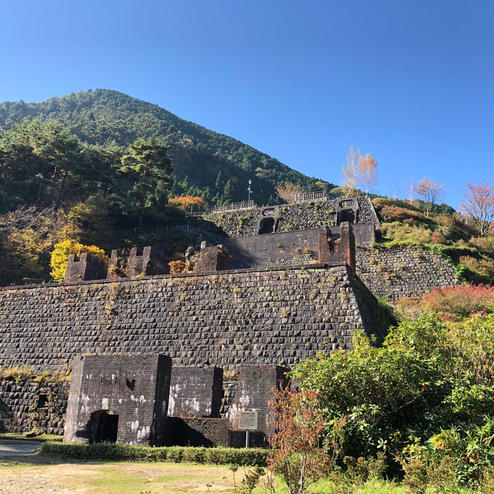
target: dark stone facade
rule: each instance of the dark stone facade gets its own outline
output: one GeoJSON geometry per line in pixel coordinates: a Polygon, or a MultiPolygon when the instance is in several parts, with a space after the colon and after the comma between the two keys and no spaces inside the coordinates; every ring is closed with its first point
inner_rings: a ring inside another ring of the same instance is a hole
{"type": "Polygon", "coordinates": [[[245,432],[239,430],[238,418],[241,411],[252,410],[257,412],[258,428],[251,433],[251,441],[248,445],[267,446],[267,440],[275,433],[273,409],[269,405],[275,398],[272,390],[285,387],[288,382],[286,375],[288,369],[275,365],[273,366],[240,366],[238,390],[228,412],[228,416],[232,433],[231,443],[237,447],[245,446],[245,432]]]}
{"type": "Polygon", "coordinates": [[[229,266],[229,255],[223,250],[221,246],[216,246],[205,247],[200,250],[198,261],[195,263],[194,270],[195,273],[209,273],[222,270],[227,270],[229,266]]]}
{"type": "Polygon", "coordinates": [[[230,265],[233,269],[266,267],[279,267],[308,264],[318,258],[318,229],[310,230],[258,235],[250,237],[227,238],[223,242],[231,257],[230,265]]]}
{"type": "Polygon", "coordinates": [[[163,355],[96,355],[76,357],[72,363],[72,373],[65,425],[64,440],[82,442],[115,441],[136,444],[164,444],[166,437],[166,425],[171,369],[171,359],[163,355]]]}
{"type": "Polygon", "coordinates": [[[168,273],[168,264],[161,250],[146,245],[142,250],[135,247],[131,248],[127,256],[126,251],[120,251],[117,249],[112,250],[108,266],[106,279],[118,279],[124,277],[136,277],[168,273]]]}
{"type": "Polygon", "coordinates": [[[223,391],[223,370],[217,367],[177,367],[173,366],[170,387],[170,394],[168,412],[168,417],[186,417],[190,416],[199,417],[219,417],[223,391]]]}
{"type": "Polygon", "coordinates": [[[187,416],[189,417],[169,417],[167,423],[167,444],[179,446],[200,446],[209,447],[216,446],[229,447],[232,445],[231,438],[231,431],[229,428],[229,423],[227,418],[204,418],[187,416]]]}
{"type": "Polygon", "coordinates": [[[318,253],[319,262],[329,265],[338,265],[345,264],[353,270],[351,271],[355,271],[355,240],[353,230],[348,222],[346,222],[341,224],[340,231],[340,237],[334,241],[331,235],[331,230],[327,228],[320,230],[319,235],[319,255],[318,253]]]}

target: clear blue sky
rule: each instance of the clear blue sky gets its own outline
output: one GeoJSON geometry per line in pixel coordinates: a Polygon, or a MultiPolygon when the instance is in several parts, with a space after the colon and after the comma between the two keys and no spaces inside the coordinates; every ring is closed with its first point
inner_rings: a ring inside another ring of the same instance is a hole
{"type": "Polygon", "coordinates": [[[243,141],[304,173],[338,183],[350,144],[372,154],[379,164],[379,182],[374,191],[389,195],[406,196],[408,182],[426,176],[444,185],[443,200],[457,207],[465,182],[478,183],[485,179],[493,184],[494,87],[493,0],[344,0],[304,1],[247,0],[139,1],[123,0],[45,1],[3,0],[0,17],[0,100],[40,101],[50,97],[96,88],[111,88],[157,104],[180,116],[243,141]]]}

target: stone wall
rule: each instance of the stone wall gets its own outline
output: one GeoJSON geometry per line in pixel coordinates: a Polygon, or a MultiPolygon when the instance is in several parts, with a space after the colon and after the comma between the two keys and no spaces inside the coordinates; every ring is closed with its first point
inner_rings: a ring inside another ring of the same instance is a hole
{"type": "MultiPolygon", "coordinates": [[[[301,359],[314,356],[318,350],[327,352],[339,348],[351,348],[354,329],[376,331],[381,328],[365,326],[356,291],[362,291],[345,265],[326,268],[314,265],[301,268],[289,268],[281,270],[253,270],[221,271],[214,275],[166,275],[116,281],[81,282],[77,284],[3,288],[0,292],[0,367],[28,366],[41,370],[64,370],[73,356],[91,353],[162,353],[173,358],[173,365],[214,365],[225,368],[234,368],[239,365],[279,364],[291,367],[301,359]]],[[[366,310],[372,310],[376,303],[372,295],[366,294],[366,310]]]]}
{"type": "Polygon", "coordinates": [[[429,251],[419,248],[412,248],[404,246],[398,246],[389,249],[379,248],[366,249],[362,248],[357,248],[357,272],[360,278],[374,294],[381,296],[390,301],[403,297],[420,296],[435,287],[441,287],[455,284],[455,269],[447,260],[429,251]]]}
{"type": "Polygon", "coordinates": [[[259,235],[248,237],[229,238],[224,240],[223,244],[227,249],[231,257],[230,262],[230,267],[234,269],[249,267],[271,267],[290,266],[303,264],[307,264],[313,260],[317,260],[318,254],[318,240],[319,230],[307,230],[290,232],[259,235]]]}
{"type": "Polygon", "coordinates": [[[172,370],[168,411],[168,417],[219,417],[223,394],[223,370],[217,367],[178,367],[174,366],[172,370]]]}
{"type": "Polygon", "coordinates": [[[231,438],[232,432],[229,428],[229,424],[228,419],[224,418],[177,417],[169,417],[167,428],[168,435],[166,444],[178,446],[198,446],[209,447],[216,446],[229,447],[232,443],[231,438]]]}
{"type": "Polygon", "coordinates": [[[40,376],[31,378],[0,378],[0,432],[10,432],[43,431],[50,434],[63,435],[65,413],[67,402],[69,384],[66,380],[47,381],[40,376]]]}

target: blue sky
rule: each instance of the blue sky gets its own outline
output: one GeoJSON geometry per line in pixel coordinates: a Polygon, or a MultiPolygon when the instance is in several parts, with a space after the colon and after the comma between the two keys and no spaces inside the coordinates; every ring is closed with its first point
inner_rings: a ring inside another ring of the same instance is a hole
{"type": "Polygon", "coordinates": [[[379,164],[379,180],[374,192],[406,197],[409,183],[425,176],[444,185],[443,200],[457,207],[465,182],[478,183],[486,179],[493,185],[494,85],[493,1],[489,0],[329,0],[321,1],[229,0],[159,1],[105,0],[85,2],[2,0],[0,20],[0,100],[38,101],[88,89],[111,88],[157,104],[182,117],[239,139],[304,173],[338,183],[348,149],[352,144],[373,155],[379,164]]]}

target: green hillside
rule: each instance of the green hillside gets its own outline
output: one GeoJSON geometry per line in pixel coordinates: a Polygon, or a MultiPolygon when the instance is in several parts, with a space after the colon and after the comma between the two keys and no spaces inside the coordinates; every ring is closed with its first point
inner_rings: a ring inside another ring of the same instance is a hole
{"type": "Polygon", "coordinates": [[[191,122],[186,121],[158,106],[112,90],[98,89],[49,99],[40,103],[7,102],[0,105],[0,128],[7,129],[26,118],[54,119],[60,122],[86,144],[107,146],[113,143],[125,147],[139,138],[159,137],[169,148],[169,155],[172,160],[176,176],[176,183],[172,191],[173,195],[190,194],[202,195],[207,202],[238,201],[245,200],[248,180],[252,180],[253,199],[260,204],[276,201],[275,186],[282,182],[289,181],[299,184],[308,190],[317,189],[316,180],[291,169],[277,160],[233,138],[212,131],[191,122]]]}

